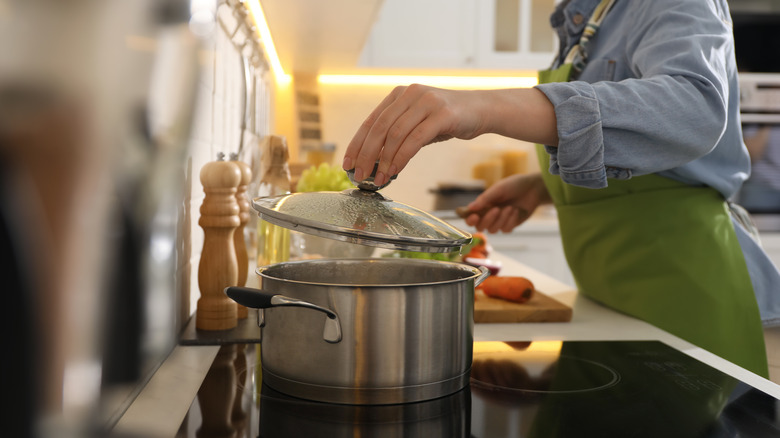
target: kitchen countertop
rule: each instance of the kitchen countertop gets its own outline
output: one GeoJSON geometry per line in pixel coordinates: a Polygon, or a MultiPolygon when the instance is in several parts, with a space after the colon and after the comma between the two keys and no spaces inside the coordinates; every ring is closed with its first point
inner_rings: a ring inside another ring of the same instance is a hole
{"type": "Polygon", "coordinates": [[[751,216],[757,229],[761,232],[780,232],[780,214],[760,214],[753,213],[751,216]]]}
{"type": "Polygon", "coordinates": [[[733,377],[743,381],[775,397],[780,399],[780,386],[772,382],[648,323],[615,311],[578,294],[576,290],[531,268],[499,254],[494,254],[490,256],[502,262],[502,274],[509,273],[525,276],[532,280],[537,289],[574,308],[572,321],[563,323],[479,324],[475,324],[474,341],[496,340],[501,341],[580,340],[659,340],[733,377]]]}
{"type": "MultiPolygon", "coordinates": [[[[537,289],[574,308],[571,322],[551,323],[475,324],[474,341],[611,340],[659,340],[733,377],[743,381],[775,397],[780,399],[780,386],[647,323],[611,310],[580,295],[572,288],[546,275],[501,254],[495,253],[490,256],[503,262],[502,272],[525,276],[533,281],[537,289]]],[[[175,436],[219,348],[215,346],[178,345],[113,429],[121,436],[168,437],[175,436]]]]}

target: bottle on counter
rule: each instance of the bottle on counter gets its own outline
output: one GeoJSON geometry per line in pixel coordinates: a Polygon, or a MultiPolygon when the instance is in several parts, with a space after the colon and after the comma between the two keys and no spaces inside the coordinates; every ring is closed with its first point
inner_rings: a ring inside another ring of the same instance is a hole
{"type": "MultiPolygon", "coordinates": [[[[260,181],[258,187],[257,196],[280,196],[291,192],[291,177],[289,167],[289,152],[285,137],[281,136],[269,136],[261,147],[260,181]]],[[[264,266],[290,260],[290,230],[270,223],[261,219],[257,223],[257,266],[264,266]]]]}

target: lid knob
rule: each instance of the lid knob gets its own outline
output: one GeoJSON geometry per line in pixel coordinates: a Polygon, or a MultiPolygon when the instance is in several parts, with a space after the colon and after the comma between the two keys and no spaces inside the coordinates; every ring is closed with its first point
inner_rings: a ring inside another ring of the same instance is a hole
{"type": "Polygon", "coordinates": [[[377,191],[383,188],[388,186],[391,182],[397,178],[397,175],[394,175],[389,178],[387,182],[379,186],[374,183],[374,178],[378,169],[379,161],[376,161],[373,167],[371,174],[367,177],[361,181],[357,181],[354,176],[355,168],[346,171],[351,182],[361,190],[372,191],[377,191]]]}

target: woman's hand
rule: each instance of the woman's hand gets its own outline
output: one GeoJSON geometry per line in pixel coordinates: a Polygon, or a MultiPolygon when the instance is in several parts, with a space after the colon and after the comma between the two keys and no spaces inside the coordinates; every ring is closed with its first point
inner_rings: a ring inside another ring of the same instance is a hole
{"type": "Polygon", "coordinates": [[[364,121],[349,144],[344,157],[343,170],[355,169],[355,179],[361,180],[368,176],[377,160],[379,164],[374,180],[375,185],[381,185],[394,175],[398,174],[421,148],[432,143],[452,138],[472,139],[482,134],[490,132],[526,141],[557,145],[556,121],[552,105],[540,90],[532,89],[478,90],[448,90],[415,84],[394,89],[364,121]]]}
{"type": "Polygon", "coordinates": [[[414,84],[409,86],[395,88],[366,119],[356,133],[346,151],[343,165],[344,171],[355,167],[355,179],[361,180],[367,176],[378,158],[380,162],[374,181],[376,185],[381,185],[390,177],[400,172],[423,146],[452,138],[470,139],[482,134],[483,122],[480,118],[479,105],[479,91],[447,90],[414,84]]]}
{"type": "Polygon", "coordinates": [[[500,231],[509,232],[517,226],[524,222],[535,210],[540,205],[553,203],[540,174],[536,174],[518,174],[507,177],[495,183],[476,198],[467,208],[470,213],[466,217],[466,224],[476,227],[480,231],[486,230],[491,233],[500,231]]]}

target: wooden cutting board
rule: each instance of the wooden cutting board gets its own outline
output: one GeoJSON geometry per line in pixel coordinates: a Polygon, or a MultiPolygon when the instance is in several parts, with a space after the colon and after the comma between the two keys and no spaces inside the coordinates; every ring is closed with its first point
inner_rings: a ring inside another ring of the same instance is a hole
{"type": "Polygon", "coordinates": [[[572,317],[572,308],[536,290],[532,299],[523,304],[487,297],[478,289],[475,296],[474,319],[476,323],[507,323],[530,322],[569,322],[572,317]]]}

